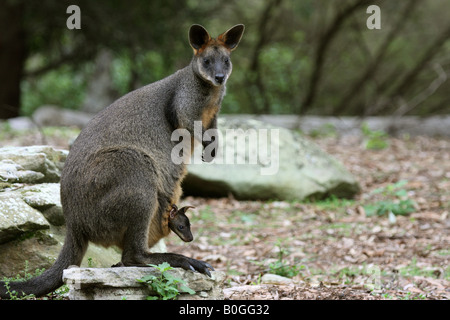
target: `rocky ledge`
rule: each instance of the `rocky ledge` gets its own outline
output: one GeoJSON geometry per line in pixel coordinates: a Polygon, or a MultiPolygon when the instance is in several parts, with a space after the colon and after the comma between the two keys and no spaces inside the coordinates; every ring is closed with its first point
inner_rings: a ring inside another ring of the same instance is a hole
{"type": "MultiPolygon", "coordinates": [[[[128,267],[106,268],[82,268],[74,267],[64,270],[63,280],[69,288],[68,296],[70,300],[145,300],[149,296],[154,296],[157,294],[144,283],[136,281],[145,276],[151,275],[160,276],[159,271],[151,267],[128,267]]],[[[175,268],[166,272],[170,273],[174,277],[183,280],[188,288],[196,292],[194,294],[190,294],[180,289],[180,295],[176,298],[179,300],[224,300],[223,286],[226,276],[224,272],[215,271],[211,273],[211,278],[198,272],[188,271],[179,268],[175,268]]]]}

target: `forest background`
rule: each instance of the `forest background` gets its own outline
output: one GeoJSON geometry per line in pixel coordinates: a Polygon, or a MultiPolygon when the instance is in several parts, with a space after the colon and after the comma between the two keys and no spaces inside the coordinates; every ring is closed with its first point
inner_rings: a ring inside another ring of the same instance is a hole
{"type": "Polygon", "coordinates": [[[192,53],[187,41],[187,31],[192,23],[203,24],[214,37],[238,22],[246,25],[245,35],[237,51],[233,54],[234,72],[228,84],[228,93],[223,105],[222,113],[278,114],[355,116],[387,115],[392,116],[449,114],[450,101],[448,75],[450,64],[450,24],[448,17],[450,2],[443,0],[421,0],[386,1],[348,0],[344,1],[314,0],[295,1],[291,0],[209,1],[188,0],[74,1],[35,1],[7,0],[0,2],[0,105],[0,120],[30,114],[41,105],[52,104],[65,108],[96,112],[107,105],[94,106],[85,104],[86,93],[89,82],[95,80],[96,61],[106,52],[109,59],[110,82],[107,86],[111,102],[125,93],[169,75],[188,64],[192,53]],[[65,11],[70,4],[77,4],[81,11],[81,29],[68,29],[66,24],[70,14],[65,11]],[[366,9],[372,4],[380,7],[380,29],[369,29],[366,24],[371,15],[366,9]]]}

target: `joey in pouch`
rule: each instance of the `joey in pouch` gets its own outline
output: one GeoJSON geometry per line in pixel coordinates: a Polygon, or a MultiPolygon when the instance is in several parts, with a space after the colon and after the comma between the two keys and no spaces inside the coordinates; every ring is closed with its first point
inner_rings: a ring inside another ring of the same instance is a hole
{"type": "Polygon", "coordinates": [[[176,234],[185,242],[189,242],[193,240],[193,236],[190,227],[190,219],[185,215],[186,211],[190,208],[195,208],[192,206],[186,206],[178,209],[176,205],[172,205],[172,208],[169,213],[168,218],[168,227],[176,234]]]}
{"type": "MultiPolygon", "coordinates": [[[[17,292],[18,296],[30,294],[41,296],[62,286],[62,271],[71,265],[80,265],[89,243],[92,242],[106,247],[114,245],[122,249],[121,264],[125,266],[144,266],[168,262],[171,266],[196,271],[210,275],[211,266],[205,262],[174,253],[150,253],[149,248],[168,234],[169,230],[162,225],[164,214],[172,209],[172,204],[177,204],[182,193],[181,183],[186,173],[185,163],[175,164],[171,159],[171,150],[179,142],[171,141],[172,132],[176,129],[185,129],[191,134],[192,140],[181,142],[191,145],[194,139],[202,143],[205,149],[211,143],[220,143],[217,139],[209,139],[194,134],[194,122],[202,121],[202,135],[209,130],[217,130],[217,117],[225,91],[225,86],[232,70],[231,53],[238,45],[244,31],[244,25],[236,25],[213,39],[201,25],[192,25],[187,36],[194,53],[190,63],[170,76],[126,94],[97,114],[81,132],[72,146],[61,175],[61,201],[66,223],[66,235],[63,247],[55,263],[41,275],[24,282],[9,282],[9,290],[17,292]]],[[[0,282],[0,297],[8,299],[9,295],[4,282],[0,282]]],[[[215,152],[204,154],[204,161],[212,161],[215,152]]]]}

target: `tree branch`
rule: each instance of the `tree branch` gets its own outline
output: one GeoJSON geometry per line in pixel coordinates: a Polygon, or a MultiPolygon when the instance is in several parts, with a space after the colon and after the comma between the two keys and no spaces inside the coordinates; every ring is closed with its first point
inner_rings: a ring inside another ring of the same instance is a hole
{"type": "Polygon", "coordinates": [[[25,77],[31,78],[40,76],[52,70],[56,69],[62,65],[71,62],[75,61],[80,62],[87,61],[93,58],[96,52],[96,50],[85,48],[79,47],[69,53],[62,54],[56,59],[52,61],[41,67],[37,68],[33,70],[23,72],[25,77]]]}
{"type": "Polygon", "coordinates": [[[401,104],[399,108],[393,113],[394,118],[399,118],[407,113],[411,111],[433,94],[442,84],[446,82],[448,78],[447,74],[439,63],[434,63],[433,66],[434,71],[437,73],[438,77],[424,90],[408,102],[401,104]]]}

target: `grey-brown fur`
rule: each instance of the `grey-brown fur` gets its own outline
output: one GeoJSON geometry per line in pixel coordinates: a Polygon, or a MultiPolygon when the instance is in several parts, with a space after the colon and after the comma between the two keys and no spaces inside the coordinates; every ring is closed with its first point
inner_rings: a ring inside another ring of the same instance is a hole
{"type": "MultiPolygon", "coordinates": [[[[203,27],[194,24],[189,31],[190,44],[194,50],[194,57],[188,66],[161,80],[131,92],[116,101],[94,117],[73,144],[61,176],[61,200],[67,226],[65,243],[55,264],[40,276],[25,282],[14,282],[9,284],[11,289],[19,293],[42,295],[52,291],[62,285],[62,271],[70,265],[79,265],[90,241],[105,246],[115,245],[123,250],[121,264],[128,266],[143,266],[168,262],[174,267],[196,270],[207,274],[212,267],[207,263],[173,253],[150,253],[148,249],[168,233],[161,224],[162,215],[173,204],[177,203],[181,195],[181,182],[186,173],[185,164],[174,164],[171,159],[171,150],[178,142],[171,141],[172,130],[185,127],[193,136],[194,121],[203,120],[204,130],[216,127],[216,119],[225,91],[225,83],[231,71],[231,62],[226,69],[222,62],[238,44],[244,30],[244,25],[237,25],[221,35],[216,39],[212,39],[203,27]],[[214,68],[203,68],[200,63],[207,56],[214,60],[214,68]],[[225,73],[221,83],[211,81],[219,73],[225,73]],[[208,50],[213,46],[219,49],[208,50]]],[[[0,298],[8,297],[4,283],[0,282],[0,298]]],[[[211,161],[214,154],[204,156],[206,161],[211,161]]],[[[202,141],[205,147],[212,142],[202,141]]]]}

